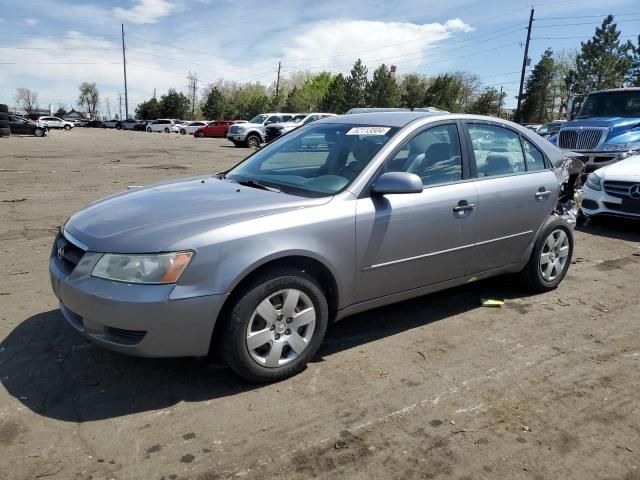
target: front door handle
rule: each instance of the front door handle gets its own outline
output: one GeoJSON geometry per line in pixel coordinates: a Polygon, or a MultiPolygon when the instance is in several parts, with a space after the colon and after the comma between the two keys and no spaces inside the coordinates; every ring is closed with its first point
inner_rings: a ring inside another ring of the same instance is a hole
{"type": "Polygon", "coordinates": [[[537,201],[541,202],[544,201],[550,197],[552,192],[548,190],[545,189],[545,187],[540,187],[538,191],[535,193],[535,197],[537,201]]]}
{"type": "Polygon", "coordinates": [[[475,204],[469,203],[465,200],[461,200],[458,204],[457,206],[453,207],[453,211],[456,213],[464,212],[473,210],[475,208],[475,204]]]}

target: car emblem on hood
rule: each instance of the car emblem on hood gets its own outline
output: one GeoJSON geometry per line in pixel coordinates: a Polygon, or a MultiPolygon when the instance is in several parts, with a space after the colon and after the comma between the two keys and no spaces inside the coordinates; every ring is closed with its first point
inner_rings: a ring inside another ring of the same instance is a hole
{"type": "Polygon", "coordinates": [[[63,260],[65,252],[65,250],[64,246],[59,246],[57,249],[57,256],[59,260],[63,260]]]}
{"type": "Polygon", "coordinates": [[[629,190],[629,194],[632,199],[640,199],[640,184],[636,184],[636,185],[631,186],[629,190]]]}

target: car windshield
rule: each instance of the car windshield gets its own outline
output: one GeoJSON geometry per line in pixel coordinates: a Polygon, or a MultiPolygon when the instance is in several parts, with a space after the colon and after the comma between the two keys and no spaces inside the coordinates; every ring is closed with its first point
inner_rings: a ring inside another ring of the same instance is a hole
{"type": "Polygon", "coordinates": [[[306,115],[296,115],[289,120],[289,122],[296,123],[300,122],[308,116],[306,115]]]}
{"type": "Polygon", "coordinates": [[[224,178],[242,183],[275,188],[285,193],[307,196],[318,197],[333,195],[347,188],[381,148],[398,131],[397,127],[374,126],[332,123],[314,123],[284,136],[261,149],[228,172],[224,178]]]}
{"type": "Polygon", "coordinates": [[[266,115],[257,115],[249,121],[249,123],[260,124],[261,124],[266,120],[268,116],[266,115]]]}
{"type": "Polygon", "coordinates": [[[633,91],[625,91],[601,93],[589,95],[584,102],[577,118],[582,119],[596,117],[640,117],[640,89],[633,91]]]}

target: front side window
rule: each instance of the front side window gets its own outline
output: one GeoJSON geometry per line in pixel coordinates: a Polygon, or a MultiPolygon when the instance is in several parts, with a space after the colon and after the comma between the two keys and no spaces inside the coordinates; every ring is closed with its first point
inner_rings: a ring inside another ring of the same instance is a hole
{"type": "Polygon", "coordinates": [[[267,116],[268,115],[257,115],[248,122],[250,123],[257,124],[261,124],[266,120],[267,116]]]}
{"type": "Polygon", "coordinates": [[[333,195],[347,188],[373,158],[386,142],[396,134],[399,128],[389,127],[332,123],[330,124],[312,124],[305,128],[292,132],[263,148],[227,173],[225,178],[241,183],[251,181],[276,188],[285,193],[316,197],[333,195]]]}
{"type": "Polygon", "coordinates": [[[477,168],[478,178],[513,174],[527,172],[519,134],[509,129],[493,125],[477,124],[469,124],[468,129],[471,139],[477,168]]]}
{"type": "Polygon", "coordinates": [[[401,149],[386,165],[385,171],[414,173],[421,178],[424,186],[429,186],[462,180],[462,161],[458,131],[455,124],[447,124],[429,128],[419,133],[404,145],[401,149]]]}

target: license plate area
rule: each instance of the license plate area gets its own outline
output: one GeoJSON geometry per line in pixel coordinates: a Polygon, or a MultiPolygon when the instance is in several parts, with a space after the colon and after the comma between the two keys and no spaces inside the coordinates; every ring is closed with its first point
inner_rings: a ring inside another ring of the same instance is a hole
{"type": "Polygon", "coordinates": [[[625,212],[631,213],[640,214],[640,199],[623,199],[622,203],[622,207],[621,210],[625,212]]]}

